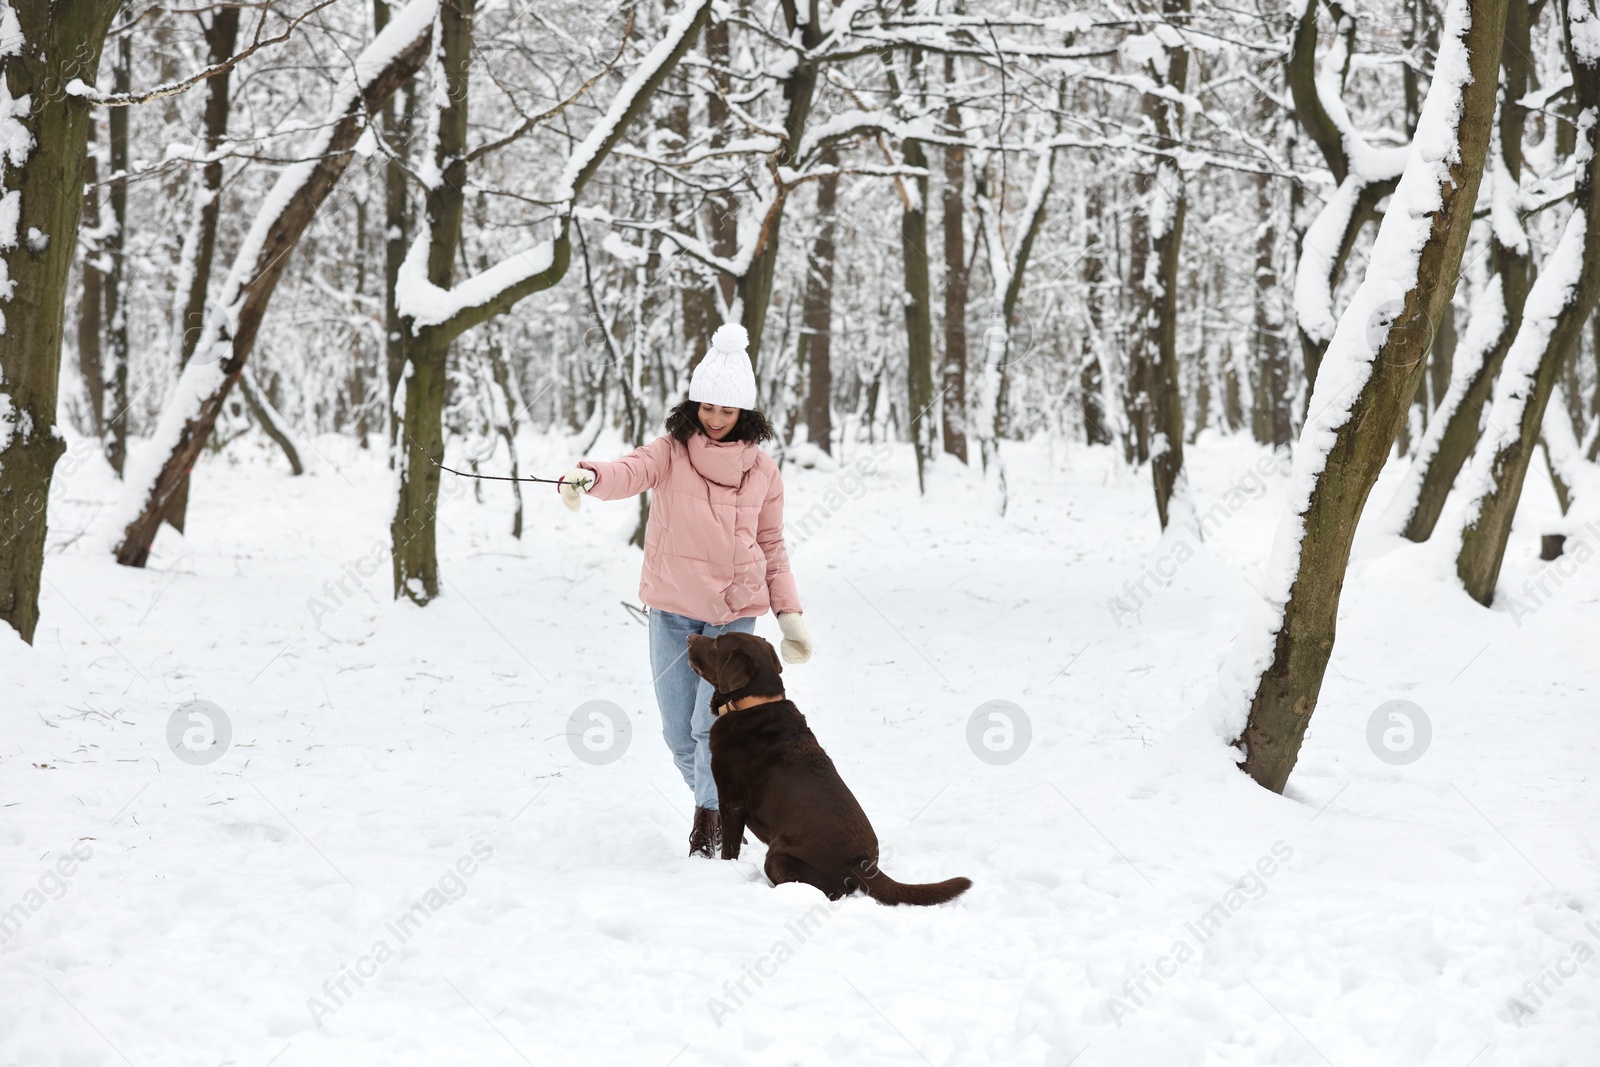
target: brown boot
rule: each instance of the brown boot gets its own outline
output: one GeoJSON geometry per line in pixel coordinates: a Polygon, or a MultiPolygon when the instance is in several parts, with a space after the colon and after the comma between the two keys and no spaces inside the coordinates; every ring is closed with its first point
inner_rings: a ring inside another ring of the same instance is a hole
{"type": "Polygon", "coordinates": [[[716,810],[696,806],[690,838],[690,856],[700,856],[706,858],[715,858],[720,854],[721,839],[720,813],[716,810]]]}

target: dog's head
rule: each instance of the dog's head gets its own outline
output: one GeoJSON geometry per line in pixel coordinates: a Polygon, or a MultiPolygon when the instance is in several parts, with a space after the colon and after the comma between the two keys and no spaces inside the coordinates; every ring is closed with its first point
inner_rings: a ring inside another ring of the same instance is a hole
{"type": "Polygon", "coordinates": [[[714,714],[733,697],[728,694],[772,696],[782,696],[784,691],[781,679],[782,663],[770,642],[752,634],[733,632],[713,638],[692,634],[688,638],[688,658],[693,671],[713,685],[712,709],[714,714]]]}

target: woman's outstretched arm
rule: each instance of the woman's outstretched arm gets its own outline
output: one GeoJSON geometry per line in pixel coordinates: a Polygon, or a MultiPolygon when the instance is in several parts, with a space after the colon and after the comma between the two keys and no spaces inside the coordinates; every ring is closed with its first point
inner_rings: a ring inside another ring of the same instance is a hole
{"type": "Polygon", "coordinates": [[[626,498],[656,487],[666,476],[671,460],[672,437],[663,435],[615,461],[581,461],[576,465],[597,475],[595,483],[590,489],[588,495],[607,500],[626,498]]]}

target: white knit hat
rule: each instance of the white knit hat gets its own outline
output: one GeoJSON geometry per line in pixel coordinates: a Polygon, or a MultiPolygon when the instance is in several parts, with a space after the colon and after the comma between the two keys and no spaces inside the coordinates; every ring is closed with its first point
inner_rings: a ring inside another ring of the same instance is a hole
{"type": "Polygon", "coordinates": [[[739,324],[730,323],[720,326],[714,333],[710,350],[698,365],[692,376],[688,397],[693,401],[743,409],[755,408],[757,400],[757,386],[752,364],[747,352],[748,338],[746,330],[739,324]]]}

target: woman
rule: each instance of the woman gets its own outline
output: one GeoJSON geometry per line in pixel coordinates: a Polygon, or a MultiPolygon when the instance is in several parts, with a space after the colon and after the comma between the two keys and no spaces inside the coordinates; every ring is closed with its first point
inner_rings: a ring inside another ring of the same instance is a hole
{"type": "Polygon", "coordinates": [[[686,655],[689,634],[753,633],[755,618],[772,609],[784,635],[780,651],[789,663],[805,663],[813,651],[782,538],[783,487],[777,463],[759,445],[774,433],[756,405],[756,383],[743,327],[729,323],[716,330],[711,349],[693,373],[687,400],[673,408],[665,422],[668,433],[614,462],[582,461],[560,479],[559,491],[568,509],[577,511],[584,493],[609,501],[652,491],[639,598],[648,606],[650,659],[666,742],[696,801],[689,853],[710,858],[720,852],[720,819],[708,744],[712,687],[693,672],[686,655]]]}

